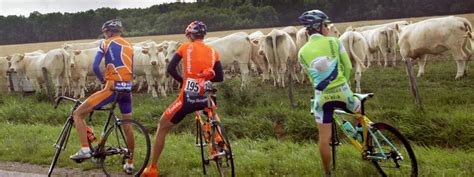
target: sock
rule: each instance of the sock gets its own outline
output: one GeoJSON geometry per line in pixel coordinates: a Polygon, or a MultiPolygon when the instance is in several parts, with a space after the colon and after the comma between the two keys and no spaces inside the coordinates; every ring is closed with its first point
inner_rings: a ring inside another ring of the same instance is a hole
{"type": "Polygon", "coordinates": [[[85,153],[90,153],[91,150],[90,150],[89,146],[85,147],[81,147],[81,151],[85,153]]]}
{"type": "Polygon", "coordinates": [[[132,159],[128,159],[127,162],[129,164],[133,164],[133,160],[132,159]]]}

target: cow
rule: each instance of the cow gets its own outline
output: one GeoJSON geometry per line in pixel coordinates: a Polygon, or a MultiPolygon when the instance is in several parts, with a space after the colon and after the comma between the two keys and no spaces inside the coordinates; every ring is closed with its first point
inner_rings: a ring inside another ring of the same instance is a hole
{"type": "Polygon", "coordinates": [[[153,97],[157,97],[157,92],[155,88],[157,87],[162,96],[166,97],[166,92],[164,86],[165,85],[166,67],[165,56],[163,52],[163,48],[160,48],[157,43],[152,42],[148,43],[140,48],[134,48],[134,75],[138,77],[144,76],[147,82],[148,88],[148,93],[151,92],[153,97]]]}
{"type": "Polygon", "coordinates": [[[292,26],[289,26],[285,27],[281,29],[280,30],[285,32],[289,34],[290,35],[293,42],[296,42],[296,36],[298,32],[298,29],[296,27],[292,26]]]}
{"type": "MultiPolygon", "coordinates": [[[[466,48],[470,39],[471,44],[472,42],[472,24],[466,19],[461,17],[449,16],[447,17],[435,18],[426,20],[411,24],[405,27],[400,34],[400,38],[398,43],[400,47],[400,52],[403,59],[411,59],[415,60],[423,57],[428,54],[438,55],[444,52],[449,51],[457,64],[457,73],[454,79],[459,79],[467,74],[467,64],[472,53],[473,52],[466,48]]],[[[418,60],[419,68],[417,76],[420,77],[424,74],[424,68],[426,60],[418,60]]]]}
{"type": "Polygon", "coordinates": [[[362,72],[365,68],[365,66],[363,62],[367,57],[368,51],[368,45],[364,37],[359,32],[353,31],[348,31],[341,35],[340,40],[349,56],[351,60],[352,65],[355,70],[356,92],[361,94],[360,82],[361,84],[361,76],[362,72]]]}
{"type": "Polygon", "coordinates": [[[269,80],[270,70],[268,64],[269,66],[269,64],[264,55],[259,55],[258,53],[259,47],[258,43],[259,44],[261,37],[265,36],[264,35],[261,31],[257,31],[252,33],[249,35],[249,38],[253,45],[252,44],[252,49],[251,60],[256,66],[257,70],[261,70],[262,72],[262,82],[269,80]]]}
{"type": "Polygon", "coordinates": [[[224,70],[228,70],[233,66],[235,61],[239,67],[241,74],[241,88],[247,84],[249,73],[249,66],[251,55],[252,49],[252,45],[249,38],[248,34],[244,32],[237,32],[213,41],[206,43],[208,45],[212,47],[217,50],[220,56],[220,61],[224,70]]]}
{"type": "MultiPolygon", "coordinates": [[[[272,73],[274,81],[274,86],[278,86],[285,87],[285,75],[288,71],[287,61],[290,60],[295,66],[297,61],[297,54],[296,47],[290,35],[283,31],[277,29],[273,29],[270,33],[266,35],[261,37],[259,45],[259,54],[266,57],[268,61],[270,69],[272,73]]],[[[291,75],[296,79],[294,70],[293,72],[289,73],[291,75]]],[[[288,67],[293,67],[292,65],[288,67]]]]}
{"type": "MultiPolygon", "coordinates": [[[[163,53],[165,57],[166,66],[168,66],[168,65],[172,58],[175,54],[178,48],[180,47],[181,43],[176,41],[164,41],[159,44],[158,43],[159,50],[163,50],[163,53]]],[[[175,84],[177,88],[178,87],[180,86],[180,83],[177,83],[174,79],[170,77],[168,73],[166,73],[165,86],[165,90],[167,91],[171,91],[175,84]]]]}
{"type": "Polygon", "coordinates": [[[43,76],[42,69],[41,65],[46,55],[46,54],[37,55],[33,56],[26,56],[23,54],[13,54],[11,57],[10,61],[11,65],[10,64],[9,71],[11,72],[15,72],[19,75],[23,76],[27,79],[26,80],[32,83],[35,90],[39,92],[41,92],[41,86],[44,81],[43,76]]]}
{"type": "Polygon", "coordinates": [[[42,50],[36,50],[36,51],[25,53],[23,54],[27,56],[29,55],[31,56],[44,54],[46,53],[42,50]]]}
{"type": "MultiPolygon", "coordinates": [[[[386,26],[384,27],[376,28],[371,30],[363,31],[361,33],[367,41],[369,49],[369,59],[373,60],[378,52],[381,52],[382,56],[384,60],[384,67],[388,66],[388,54],[394,52],[395,46],[393,46],[394,44],[393,40],[394,40],[393,36],[395,32],[392,28],[386,26]]],[[[377,61],[379,65],[381,65],[380,56],[379,56],[377,61]]],[[[370,60],[369,62],[366,67],[370,67],[370,60]]],[[[395,60],[393,60],[395,66],[395,60]]]]}
{"type": "MultiPolygon", "coordinates": [[[[95,85],[100,84],[93,70],[92,66],[94,62],[96,54],[99,49],[99,47],[81,50],[74,50],[70,57],[71,79],[71,84],[73,89],[74,97],[78,97],[81,98],[85,97],[85,93],[88,89],[86,84],[89,77],[94,77],[91,81],[95,85]]],[[[105,71],[104,61],[102,60],[100,67],[101,71],[105,71]]]]}
{"type": "Polygon", "coordinates": [[[104,40],[105,39],[101,39],[93,42],[85,43],[66,43],[62,45],[62,48],[68,51],[71,50],[80,50],[92,48],[98,47],[104,40]]]}
{"type": "Polygon", "coordinates": [[[65,94],[68,88],[69,90],[70,84],[70,76],[71,76],[69,64],[70,64],[70,58],[68,53],[67,51],[61,48],[57,48],[59,49],[53,49],[47,52],[41,64],[41,68],[46,68],[49,75],[53,80],[52,80],[54,85],[56,89],[56,97],[59,96],[60,89],[62,88],[62,95],[66,95],[65,94]]]}
{"type": "Polygon", "coordinates": [[[206,38],[203,40],[205,43],[213,41],[219,39],[219,37],[208,37],[210,38],[206,38]]]}
{"type": "Polygon", "coordinates": [[[0,91],[6,91],[8,90],[9,80],[8,82],[7,72],[9,68],[9,62],[10,58],[9,56],[7,60],[7,57],[0,57],[0,91]]]}

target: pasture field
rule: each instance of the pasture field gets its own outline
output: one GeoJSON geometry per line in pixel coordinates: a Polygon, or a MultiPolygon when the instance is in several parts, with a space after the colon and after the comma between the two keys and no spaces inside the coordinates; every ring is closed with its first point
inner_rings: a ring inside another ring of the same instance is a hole
{"type": "MultiPolygon", "coordinates": [[[[470,70],[467,77],[455,81],[456,67],[455,61],[444,59],[427,62],[425,76],[417,79],[425,110],[418,109],[410,92],[404,65],[400,64],[395,67],[384,68],[374,65],[362,74],[362,92],[375,92],[375,97],[367,101],[367,111],[372,120],[390,123],[399,129],[415,147],[415,153],[419,161],[419,168],[422,176],[474,176],[474,91],[474,73],[470,70]]],[[[233,77],[216,86],[218,90],[218,112],[230,136],[236,155],[237,176],[317,176],[321,170],[320,158],[317,147],[317,130],[315,120],[309,113],[309,97],[313,94],[309,84],[296,84],[294,92],[298,106],[294,109],[290,106],[286,89],[276,88],[270,83],[262,83],[258,77],[254,77],[247,88],[240,89],[240,77],[233,77]]],[[[55,110],[45,94],[33,94],[25,96],[13,94],[0,93],[0,161],[12,161],[48,165],[54,152],[52,146],[65,120],[71,105],[66,103],[55,110]]],[[[201,172],[198,149],[194,148],[193,143],[194,120],[189,116],[173,129],[173,133],[168,139],[164,154],[160,161],[161,167],[160,171],[163,176],[199,176],[201,172]]],[[[157,122],[163,111],[176,98],[177,92],[165,97],[154,98],[140,93],[134,95],[133,116],[151,131],[153,137],[157,122]]],[[[339,152],[338,176],[371,176],[366,173],[377,176],[372,165],[361,160],[355,149],[344,144],[339,152]]],[[[0,56],[14,53],[27,52],[39,49],[45,50],[60,47],[65,41],[55,42],[0,46],[0,56]]],[[[62,155],[58,165],[64,167],[75,167],[87,170],[95,168],[90,162],[78,165],[66,158],[80,147],[74,129],[67,151],[62,155]]],[[[185,41],[184,35],[149,36],[129,38],[134,42],[152,39],[158,42],[164,40],[185,41]]],[[[358,26],[387,22],[395,20],[353,22],[336,24],[341,32],[349,25],[358,26]]],[[[105,120],[105,114],[97,113],[90,124],[97,133],[105,120]]],[[[211,32],[209,36],[221,36],[238,31],[253,32],[257,29],[211,32]]],[[[467,18],[474,23],[474,14],[459,15],[467,18]]],[[[414,22],[428,17],[408,19],[414,22]]],[[[259,29],[266,33],[270,28],[259,29]]],[[[474,64],[470,62],[468,67],[473,68],[474,64]]]]}
{"type": "MultiPolygon", "coordinates": [[[[41,50],[48,51],[52,49],[61,47],[65,42],[69,42],[73,43],[80,42],[91,42],[97,39],[82,39],[84,40],[64,41],[49,42],[39,43],[19,44],[9,45],[0,45],[0,56],[10,55],[14,53],[20,53],[29,52],[41,49],[41,50]]],[[[415,22],[434,17],[413,17],[411,18],[392,19],[384,20],[358,21],[354,22],[334,23],[341,33],[349,26],[357,27],[362,26],[372,25],[386,23],[401,20],[405,20],[415,22]]],[[[182,41],[182,42],[186,40],[185,36],[182,33],[182,31],[177,31],[178,34],[168,35],[146,36],[135,37],[131,37],[127,38],[132,42],[139,42],[144,41],[150,39],[159,42],[166,40],[182,41]]],[[[210,27],[210,31],[206,37],[222,37],[236,32],[243,31],[249,33],[249,34],[258,30],[260,30],[265,34],[271,31],[273,28],[248,29],[236,30],[222,31],[212,32],[212,27],[210,27]]],[[[471,23],[474,23],[474,12],[469,14],[463,14],[455,15],[467,18],[471,23]]],[[[301,26],[298,26],[299,29],[301,26]]]]}

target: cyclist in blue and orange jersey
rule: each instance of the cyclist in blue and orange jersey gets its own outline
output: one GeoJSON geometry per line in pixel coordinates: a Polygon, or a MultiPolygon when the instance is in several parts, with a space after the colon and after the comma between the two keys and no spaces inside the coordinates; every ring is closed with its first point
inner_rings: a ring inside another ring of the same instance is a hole
{"type": "Polygon", "coordinates": [[[329,32],[328,23],[330,23],[328,16],[320,10],[312,10],[304,13],[297,19],[306,27],[306,31],[310,36],[307,43],[301,48],[298,55],[299,61],[308,75],[313,85],[315,91],[314,102],[311,108],[314,113],[319,131],[319,148],[324,169],[326,176],[331,176],[330,167],[330,157],[329,144],[331,137],[333,118],[333,113],[336,108],[348,110],[354,112],[358,112],[360,108],[360,101],[354,97],[347,83],[348,82],[352,67],[349,57],[339,39],[334,37],[327,37],[329,32]]]}
{"type": "Polygon", "coordinates": [[[224,78],[221,64],[219,60],[219,53],[214,49],[204,44],[203,39],[207,32],[207,27],[202,21],[194,21],[185,29],[185,34],[190,42],[185,43],[180,46],[170,62],[167,69],[168,73],[176,80],[182,84],[178,98],[166,109],[161,118],[158,126],[152,153],[151,166],[145,169],[142,176],[147,177],[154,177],[158,176],[157,167],[157,162],[165,145],[165,138],[170,129],[181,121],[187,114],[204,109],[207,105],[208,98],[200,93],[204,88],[198,83],[203,78],[207,83],[214,82],[222,82],[224,78]],[[183,77],[178,73],[177,68],[178,65],[181,60],[183,65],[183,77]]]}
{"type": "MultiPolygon", "coordinates": [[[[131,90],[133,74],[133,48],[130,42],[121,37],[122,31],[122,24],[120,20],[114,19],[103,23],[102,30],[106,39],[101,44],[97,53],[92,67],[97,77],[103,85],[103,89],[95,93],[85,100],[73,113],[75,123],[81,142],[81,149],[69,158],[76,160],[82,160],[91,158],[91,152],[87,138],[86,129],[91,129],[86,126],[84,118],[91,112],[115,100],[116,97],[122,115],[122,119],[131,119],[132,111],[132,96],[130,92],[115,92],[114,89],[131,90]],[[105,58],[105,78],[102,74],[99,66],[103,58],[105,58]]],[[[128,146],[133,155],[134,145],[133,133],[130,127],[124,126],[125,131],[127,138],[128,146]]],[[[124,170],[129,174],[133,169],[133,159],[128,159],[124,166],[124,170]]]]}

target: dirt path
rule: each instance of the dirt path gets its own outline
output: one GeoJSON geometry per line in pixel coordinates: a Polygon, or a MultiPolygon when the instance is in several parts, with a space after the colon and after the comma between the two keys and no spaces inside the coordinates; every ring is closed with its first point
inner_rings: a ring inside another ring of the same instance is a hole
{"type": "MultiPolygon", "coordinates": [[[[46,177],[49,169],[49,165],[38,165],[28,164],[16,162],[0,162],[0,176],[3,177],[46,177]]],[[[100,177],[105,176],[103,172],[99,169],[84,171],[82,169],[64,168],[54,168],[54,176],[80,177],[100,177]]],[[[128,176],[122,173],[116,173],[118,174],[113,174],[113,176],[128,176]]]]}

